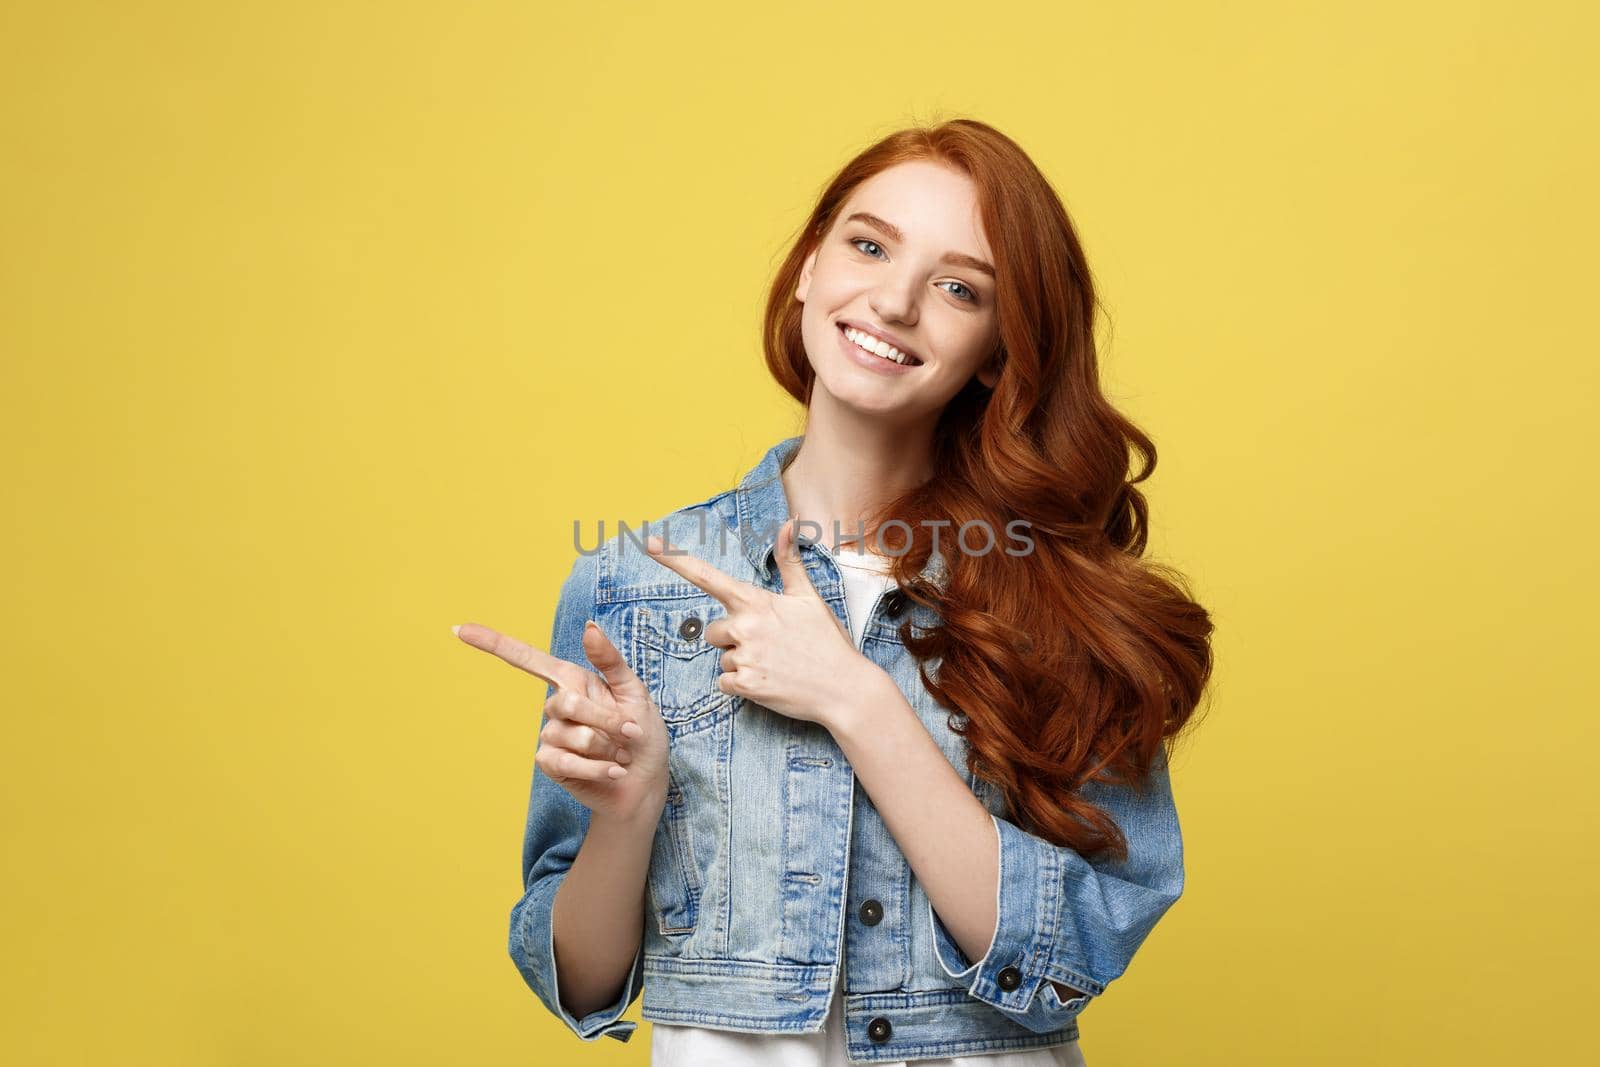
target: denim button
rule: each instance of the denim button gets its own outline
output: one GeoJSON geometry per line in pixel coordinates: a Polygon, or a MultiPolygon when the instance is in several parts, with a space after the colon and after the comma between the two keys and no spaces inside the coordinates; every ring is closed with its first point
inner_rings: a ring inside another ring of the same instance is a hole
{"type": "Polygon", "coordinates": [[[692,640],[698,638],[703,631],[703,623],[697,617],[691,616],[683,621],[679,628],[679,635],[685,639],[692,640]]]}
{"type": "Polygon", "coordinates": [[[903,614],[907,601],[906,595],[897,588],[887,596],[885,602],[885,612],[889,618],[898,618],[903,614]]]}
{"type": "Polygon", "coordinates": [[[1005,992],[1014,990],[1021,984],[1021,974],[1014,966],[1008,966],[1000,971],[997,976],[997,983],[1005,992]]]}
{"type": "Polygon", "coordinates": [[[867,1030],[869,1038],[874,1042],[881,1043],[889,1039],[892,1029],[890,1022],[885,1018],[880,1016],[873,1019],[869,1022],[867,1030]]]}
{"type": "Polygon", "coordinates": [[[859,916],[862,923],[869,926],[875,925],[883,918],[883,909],[880,902],[875,899],[869,899],[862,904],[859,911],[859,916]]]}

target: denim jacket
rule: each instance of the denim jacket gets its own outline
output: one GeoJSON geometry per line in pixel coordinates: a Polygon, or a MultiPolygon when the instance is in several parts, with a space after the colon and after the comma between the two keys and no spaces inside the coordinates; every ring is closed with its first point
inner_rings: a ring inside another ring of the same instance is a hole
{"type": "MultiPolygon", "coordinates": [[[[948,711],[934,702],[898,632],[908,613],[913,627],[933,626],[938,616],[891,587],[874,601],[858,647],[893,678],[948,759],[989,811],[999,834],[998,923],[983,958],[972,962],[953,940],[830,732],[819,724],[790,718],[717,688],[720,650],[703,639],[704,626],[726,613],[721,603],[653,559],[640,547],[647,530],[739,579],[776,592],[783,588],[773,551],[778,527],[789,515],[779,468],[802,438],[777,442],[736,487],[604,540],[598,550],[581,550],[560,592],[549,650],[558,658],[588,667],[579,639],[586,619],[594,618],[646,684],[669,731],[669,785],[648,869],[643,942],[616,1002],[577,1019],[558,1002],[551,919],[553,899],[586,834],[590,811],[534,767],[522,856],[523,894],[510,913],[509,951],[520,973],[542,1003],[582,1040],[630,1039],[638,1024],[620,1018],[642,991],[643,1019],[751,1032],[817,1032],[828,1014],[834,984],[842,968],[847,1051],[854,1063],[1037,1049],[1077,1039],[1079,1013],[1116,978],[1184,887],[1182,843],[1165,757],[1159,757],[1143,790],[1089,783],[1084,793],[1114,816],[1130,845],[1126,860],[1091,862],[1008,821],[999,791],[968,773],[963,739],[948,728],[948,711]],[[1063,1002],[1049,979],[1086,991],[1063,1002]]],[[[811,581],[842,622],[848,623],[843,586],[825,535],[800,547],[811,581]]],[[[921,575],[941,589],[947,577],[945,556],[936,550],[921,575]]]]}

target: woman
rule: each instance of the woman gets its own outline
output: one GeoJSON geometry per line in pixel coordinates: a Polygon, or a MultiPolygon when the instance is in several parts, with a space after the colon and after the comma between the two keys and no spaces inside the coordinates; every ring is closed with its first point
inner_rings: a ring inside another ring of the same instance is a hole
{"type": "Polygon", "coordinates": [[[830,183],[774,282],[767,307],[766,358],[773,376],[806,408],[804,434],[776,443],[737,486],[645,525],[663,536],[619,534],[577,560],[561,592],[549,653],[470,624],[458,636],[548,681],[522,858],[525,892],[511,913],[510,952],[531,989],[581,1039],[630,1038],[635,1025],[619,1018],[642,989],[655,1064],[908,1062],[966,1067],[1083,1064],[1076,1017],[1116,977],[1183,888],[1182,846],[1166,763],[1173,741],[1193,714],[1210,673],[1209,617],[1168,570],[1143,559],[1147,509],[1136,484],[1155,466],[1152,442],[1108,404],[1097,383],[1091,278],[1065,209],[1021,149],[987,124],[958,120],[894,133],[858,156],[830,183]],[[1143,455],[1143,470],[1129,477],[1128,448],[1143,455]]]}

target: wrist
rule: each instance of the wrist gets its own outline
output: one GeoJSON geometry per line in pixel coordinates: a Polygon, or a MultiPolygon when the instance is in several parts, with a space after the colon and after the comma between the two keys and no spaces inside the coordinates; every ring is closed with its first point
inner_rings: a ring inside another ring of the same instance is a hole
{"type": "Polygon", "coordinates": [[[905,698],[891,677],[872,664],[872,669],[855,683],[844,690],[847,695],[833,702],[823,723],[842,745],[850,741],[860,728],[875,721],[881,722],[884,712],[895,703],[905,703],[905,698]]]}
{"type": "Polygon", "coordinates": [[[628,812],[598,811],[591,812],[591,828],[597,826],[625,834],[653,835],[665,808],[665,792],[658,796],[653,795],[628,812]]]}

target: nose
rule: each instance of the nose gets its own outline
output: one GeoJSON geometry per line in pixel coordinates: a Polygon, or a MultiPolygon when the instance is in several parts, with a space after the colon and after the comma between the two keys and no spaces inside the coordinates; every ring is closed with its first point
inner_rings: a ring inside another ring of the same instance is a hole
{"type": "Polygon", "coordinates": [[[911,270],[886,272],[880,284],[874,288],[868,300],[876,314],[884,321],[894,321],[909,325],[915,325],[918,315],[917,303],[920,284],[911,270]]]}

